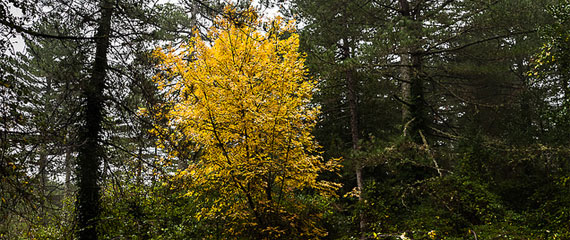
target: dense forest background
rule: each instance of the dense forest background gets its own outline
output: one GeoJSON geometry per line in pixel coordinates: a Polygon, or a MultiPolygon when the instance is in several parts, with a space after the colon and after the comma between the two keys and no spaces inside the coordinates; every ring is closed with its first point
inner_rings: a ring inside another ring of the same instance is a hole
{"type": "Polygon", "coordinates": [[[238,1],[200,0],[156,1],[152,0],[0,0],[0,239],[508,239],[570,239],[570,0],[334,0],[238,1]],[[251,55],[248,61],[234,63],[241,52],[251,55]],[[281,119],[270,114],[284,110],[292,113],[281,119]],[[221,115],[205,114],[201,106],[221,115]],[[200,79],[192,84],[180,84],[189,79],[200,79]],[[212,77],[214,83],[201,84],[212,77]]]}

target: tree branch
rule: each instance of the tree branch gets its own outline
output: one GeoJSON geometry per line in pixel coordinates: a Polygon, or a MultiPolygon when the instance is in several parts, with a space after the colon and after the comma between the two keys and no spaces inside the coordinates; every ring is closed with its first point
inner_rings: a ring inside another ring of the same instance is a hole
{"type": "Polygon", "coordinates": [[[24,33],[33,36],[38,37],[55,39],[68,40],[91,40],[99,38],[97,37],[89,37],[75,36],[59,35],[55,35],[44,33],[38,32],[24,27],[8,21],[4,19],[0,19],[0,24],[8,27],[14,30],[19,33],[24,33]]]}
{"type": "Polygon", "coordinates": [[[513,36],[518,35],[533,33],[537,32],[537,30],[528,30],[530,31],[517,32],[500,35],[484,39],[481,39],[458,47],[446,49],[442,49],[434,51],[427,51],[422,54],[427,55],[431,55],[440,53],[451,52],[461,50],[471,46],[490,41],[494,40],[513,36]]]}

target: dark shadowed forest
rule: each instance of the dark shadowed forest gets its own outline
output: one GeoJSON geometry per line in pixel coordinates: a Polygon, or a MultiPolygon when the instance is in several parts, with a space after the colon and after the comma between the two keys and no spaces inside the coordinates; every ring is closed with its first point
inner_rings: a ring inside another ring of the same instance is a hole
{"type": "Polygon", "coordinates": [[[570,0],[117,0],[0,0],[0,239],[158,239],[477,239],[570,239],[570,0]]]}

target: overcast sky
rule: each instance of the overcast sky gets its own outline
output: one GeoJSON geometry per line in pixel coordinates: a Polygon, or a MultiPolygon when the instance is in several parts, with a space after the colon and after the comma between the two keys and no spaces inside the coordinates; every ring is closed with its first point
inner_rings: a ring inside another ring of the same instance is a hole
{"type": "MultiPolygon", "coordinates": [[[[17,34],[15,38],[10,39],[10,41],[12,45],[17,52],[22,52],[24,49],[25,45],[24,40],[21,36],[21,34],[17,34]]],[[[22,16],[22,12],[20,9],[16,8],[9,2],[9,10],[12,16],[20,17],[22,16]]]]}
{"type": "MultiPolygon", "coordinates": [[[[16,52],[23,52],[25,48],[25,42],[21,35],[22,34],[17,34],[14,38],[10,39],[10,41],[16,52]]],[[[271,8],[265,8],[262,10],[265,17],[271,18],[277,16],[275,15],[279,15],[279,6],[275,6],[271,8]]],[[[15,7],[10,3],[9,4],[9,8],[12,15],[12,16],[21,17],[23,12],[19,9],[15,7]]],[[[161,4],[168,3],[176,3],[179,1],[177,0],[160,0],[157,2],[161,4]]],[[[259,0],[254,0],[253,3],[255,5],[259,4],[259,0]]]]}

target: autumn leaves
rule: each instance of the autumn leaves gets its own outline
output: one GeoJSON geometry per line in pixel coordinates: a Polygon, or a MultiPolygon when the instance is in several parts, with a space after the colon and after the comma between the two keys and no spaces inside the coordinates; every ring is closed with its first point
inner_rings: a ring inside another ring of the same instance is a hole
{"type": "MultiPolygon", "coordinates": [[[[285,22],[278,18],[269,22],[262,21],[252,9],[240,12],[227,7],[223,17],[219,17],[209,32],[210,43],[197,36],[179,48],[158,49],[154,54],[160,61],[161,73],[153,79],[164,92],[171,107],[159,112],[157,117],[169,120],[163,128],[176,129],[179,133],[189,137],[195,145],[192,149],[201,149],[200,157],[188,163],[188,168],[178,174],[177,178],[186,183],[188,196],[199,198],[207,195],[210,200],[195,214],[200,218],[213,218],[222,214],[229,220],[224,223],[231,235],[270,238],[285,236],[322,236],[326,234],[318,225],[318,214],[304,212],[305,205],[297,196],[308,191],[326,196],[333,194],[340,184],[319,180],[319,173],[326,171],[336,171],[339,167],[337,160],[325,162],[319,154],[318,146],[311,133],[320,109],[310,101],[316,90],[316,81],[307,78],[303,54],[298,52],[299,40],[292,22],[285,22]]],[[[160,134],[162,128],[156,125],[155,132],[160,141],[170,141],[177,138],[160,134]]],[[[177,159],[180,155],[173,151],[169,157],[177,159]]]]}

